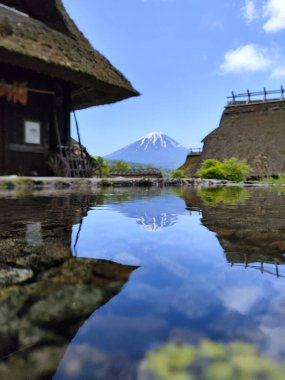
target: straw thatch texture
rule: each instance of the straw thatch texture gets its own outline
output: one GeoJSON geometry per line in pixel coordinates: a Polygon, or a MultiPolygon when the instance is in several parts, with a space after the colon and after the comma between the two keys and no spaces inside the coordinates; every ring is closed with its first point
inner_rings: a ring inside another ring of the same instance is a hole
{"type": "Polygon", "coordinates": [[[66,12],[60,0],[47,0],[43,1],[29,0],[2,0],[1,3],[27,14],[25,15],[0,6],[0,62],[5,62],[20,67],[34,70],[47,75],[65,80],[73,85],[72,97],[73,105],[78,109],[96,105],[110,103],[133,96],[139,95],[138,93],[121,73],[111,65],[109,61],[93,48],[89,42],[77,28],[66,12]]]}
{"type": "MultiPolygon", "coordinates": [[[[201,190],[196,193],[185,193],[184,197],[187,207],[193,209],[194,206],[202,211],[201,224],[215,234],[225,253],[226,258],[230,263],[254,262],[262,261],[269,263],[285,263],[285,258],[283,254],[285,249],[285,214],[283,198],[278,195],[277,191],[269,191],[265,189],[254,189],[254,191],[240,188],[236,188],[236,205],[234,205],[234,197],[231,198],[231,205],[225,203],[224,201],[210,204],[205,201],[207,199],[206,194],[214,200],[216,189],[204,189],[205,193],[201,190]],[[202,196],[204,193],[204,201],[202,196]]],[[[219,190],[226,190],[228,195],[235,193],[230,189],[217,189],[219,190]]]]}
{"type": "Polygon", "coordinates": [[[186,160],[178,169],[181,170],[186,171],[190,171],[193,167],[197,167],[197,163],[198,165],[200,162],[200,154],[191,154],[191,153],[187,155],[186,160]]]}
{"type": "Polygon", "coordinates": [[[196,170],[204,160],[212,158],[219,160],[223,160],[227,158],[236,157],[241,160],[245,160],[253,169],[252,175],[275,175],[285,171],[285,100],[274,100],[276,101],[259,102],[240,105],[230,105],[226,107],[222,116],[219,127],[203,139],[204,147],[198,164],[191,169],[191,175],[195,174],[196,170]]]}

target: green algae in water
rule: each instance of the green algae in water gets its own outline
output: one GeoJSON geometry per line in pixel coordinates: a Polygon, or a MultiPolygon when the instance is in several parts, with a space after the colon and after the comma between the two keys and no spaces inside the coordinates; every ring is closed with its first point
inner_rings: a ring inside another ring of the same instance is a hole
{"type": "Polygon", "coordinates": [[[146,363],[146,367],[153,379],[158,380],[244,380],[284,380],[285,363],[280,363],[259,353],[255,346],[249,343],[235,342],[226,345],[207,340],[203,340],[197,347],[190,345],[181,345],[170,343],[160,347],[157,351],[152,352],[147,355],[146,363]]]}

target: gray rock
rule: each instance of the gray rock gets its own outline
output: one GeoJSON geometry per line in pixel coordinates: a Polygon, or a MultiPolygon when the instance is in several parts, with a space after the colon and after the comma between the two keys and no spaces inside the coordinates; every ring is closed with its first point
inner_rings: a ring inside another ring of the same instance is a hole
{"type": "Polygon", "coordinates": [[[29,320],[25,320],[20,323],[19,333],[18,337],[20,345],[24,347],[28,346],[48,344],[63,344],[67,342],[61,336],[50,331],[46,329],[36,326],[28,321],[29,320]]]}
{"type": "Polygon", "coordinates": [[[34,275],[33,271],[30,269],[25,269],[9,267],[7,266],[8,267],[0,268],[0,286],[8,286],[10,285],[22,283],[32,278],[34,275]]]}
{"type": "Polygon", "coordinates": [[[79,284],[73,285],[64,286],[60,289],[54,292],[47,297],[42,299],[34,304],[29,311],[29,318],[33,321],[40,324],[57,323],[77,318],[81,318],[90,314],[103,302],[102,292],[98,289],[84,284],[79,284]]]}

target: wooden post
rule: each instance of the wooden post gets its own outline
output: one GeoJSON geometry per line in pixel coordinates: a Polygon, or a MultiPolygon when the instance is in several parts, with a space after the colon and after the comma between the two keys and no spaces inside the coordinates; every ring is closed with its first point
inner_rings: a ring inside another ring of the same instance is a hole
{"type": "Polygon", "coordinates": [[[56,106],[56,97],[54,94],[53,99],[53,114],[54,124],[56,132],[58,145],[59,149],[61,155],[63,155],[62,148],[62,146],[60,134],[58,120],[56,106]]]}
{"type": "Polygon", "coordinates": [[[247,90],[248,100],[247,102],[249,103],[251,99],[251,95],[249,91],[250,90],[247,90]]]}

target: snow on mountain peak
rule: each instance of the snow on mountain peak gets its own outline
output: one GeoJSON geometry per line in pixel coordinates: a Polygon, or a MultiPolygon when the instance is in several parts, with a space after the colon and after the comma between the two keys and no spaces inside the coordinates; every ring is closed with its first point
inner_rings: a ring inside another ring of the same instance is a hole
{"type": "Polygon", "coordinates": [[[149,145],[152,144],[157,146],[158,145],[163,148],[172,147],[183,147],[183,146],[162,132],[158,131],[148,133],[139,140],[140,143],[140,147],[143,147],[145,151],[146,150],[147,150],[149,145]]]}
{"type": "Polygon", "coordinates": [[[155,139],[160,138],[166,135],[163,134],[163,132],[155,131],[153,132],[151,132],[147,134],[144,136],[143,137],[143,138],[150,139],[155,139]]]}
{"type": "Polygon", "coordinates": [[[144,146],[145,151],[151,143],[154,145],[156,145],[157,140],[160,140],[160,146],[164,148],[168,147],[167,146],[165,139],[166,135],[165,135],[161,132],[154,131],[145,135],[145,136],[141,138],[140,142],[140,146],[144,146]]]}

